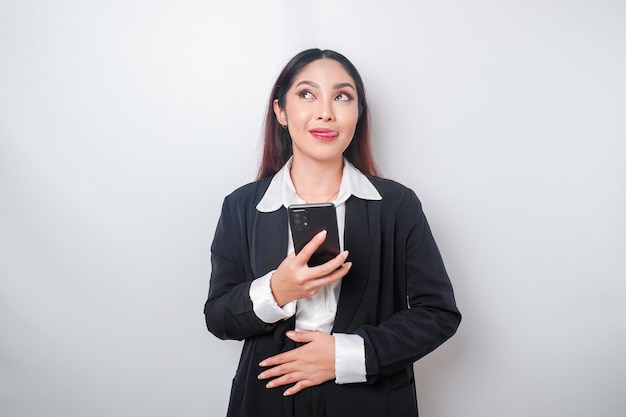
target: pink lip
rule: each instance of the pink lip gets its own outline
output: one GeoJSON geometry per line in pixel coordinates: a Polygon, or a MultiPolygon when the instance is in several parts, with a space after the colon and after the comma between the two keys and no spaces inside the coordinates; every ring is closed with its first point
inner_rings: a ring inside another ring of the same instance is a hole
{"type": "Polygon", "coordinates": [[[327,142],[331,141],[337,138],[338,134],[339,133],[331,129],[321,128],[316,128],[309,131],[316,139],[327,142]]]}

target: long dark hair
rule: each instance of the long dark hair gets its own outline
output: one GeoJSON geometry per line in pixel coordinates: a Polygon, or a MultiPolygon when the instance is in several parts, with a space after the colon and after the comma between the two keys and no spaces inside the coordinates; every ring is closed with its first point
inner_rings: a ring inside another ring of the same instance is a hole
{"type": "Polygon", "coordinates": [[[274,175],[285,164],[292,154],[292,143],[287,129],[283,129],[279,123],[273,110],[273,103],[277,98],[279,107],[283,108],[285,104],[285,95],[292,85],[295,78],[305,66],[314,61],[324,58],[332,59],[340,63],[354,80],[359,102],[360,113],[353,138],[349,146],[344,152],[344,157],[358,169],[365,174],[379,176],[372,153],[368,105],[366,99],[363,81],[354,65],[344,56],[332,50],[323,50],[314,48],[302,51],[293,57],[282,70],[274,84],[270,97],[264,124],[263,147],[262,159],[257,176],[258,179],[274,175]]]}

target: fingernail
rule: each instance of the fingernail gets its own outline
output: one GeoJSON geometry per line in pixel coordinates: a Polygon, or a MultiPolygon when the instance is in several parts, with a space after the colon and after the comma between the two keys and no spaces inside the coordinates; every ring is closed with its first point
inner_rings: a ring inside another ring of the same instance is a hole
{"type": "Polygon", "coordinates": [[[263,367],[266,366],[267,366],[267,365],[266,361],[263,361],[259,363],[259,366],[263,367]]]}
{"type": "Polygon", "coordinates": [[[326,230],[322,230],[319,234],[318,232],[317,238],[320,240],[324,240],[326,236],[327,232],[326,230]]]}
{"type": "Polygon", "coordinates": [[[347,250],[346,249],[343,253],[343,256],[344,260],[347,259],[348,255],[349,255],[349,251],[347,250]]]}
{"type": "Polygon", "coordinates": [[[266,388],[272,388],[274,387],[274,383],[272,382],[270,382],[266,384],[266,388]]]}
{"type": "Polygon", "coordinates": [[[290,337],[295,337],[295,332],[293,331],[287,331],[286,334],[286,336],[292,338],[290,337]]]}
{"type": "Polygon", "coordinates": [[[264,379],[264,375],[265,377],[264,373],[262,373],[258,375],[258,379],[264,379]]]}

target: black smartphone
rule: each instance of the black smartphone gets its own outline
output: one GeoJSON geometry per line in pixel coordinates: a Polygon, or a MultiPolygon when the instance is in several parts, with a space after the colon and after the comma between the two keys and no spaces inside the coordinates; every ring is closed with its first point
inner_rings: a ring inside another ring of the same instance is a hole
{"type": "Polygon", "coordinates": [[[334,203],[321,203],[317,204],[302,204],[290,205],[288,209],[290,226],[293,240],[295,253],[298,254],[303,247],[318,233],[323,230],[327,230],[327,235],[324,242],[309,259],[308,266],[316,266],[322,264],[336,257],[340,252],[340,248],[336,213],[336,209],[334,203]]]}

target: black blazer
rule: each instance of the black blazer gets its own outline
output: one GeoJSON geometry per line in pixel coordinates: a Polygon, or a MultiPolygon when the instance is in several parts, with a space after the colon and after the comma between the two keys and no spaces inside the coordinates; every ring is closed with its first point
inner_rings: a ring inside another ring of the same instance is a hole
{"type": "MultiPolygon", "coordinates": [[[[348,260],[353,263],[351,270],[343,279],[333,332],[358,334],[363,337],[365,344],[367,383],[339,385],[330,380],[322,385],[328,417],[343,417],[353,415],[368,417],[397,416],[413,417],[418,415],[412,364],[417,360],[432,351],[455,333],[461,318],[455,303],[452,287],[418,199],[413,191],[395,182],[375,177],[368,177],[383,198],[377,201],[362,200],[353,196],[346,202],[345,236],[344,245],[350,252],[348,260]]],[[[253,280],[277,268],[287,254],[288,234],[287,210],[283,207],[272,213],[258,212],[256,208],[272,178],[266,178],[239,188],[225,199],[211,249],[212,268],[208,298],[204,311],[208,330],[221,339],[245,340],[239,364],[233,380],[228,417],[292,416],[292,398],[281,396],[286,387],[267,389],[264,382],[256,379],[261,370],[258,364],[263,359],[294,348],[293,342],[285,336],[286,330],[294,328],[294,317],[272,324],[264,323],[255,315],[249,293],[250,285],[253,280]]]]}

